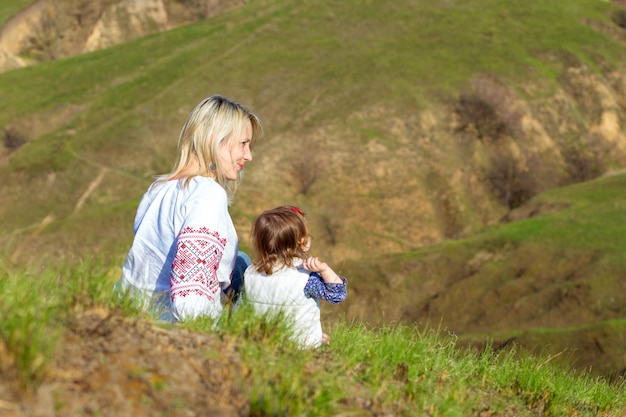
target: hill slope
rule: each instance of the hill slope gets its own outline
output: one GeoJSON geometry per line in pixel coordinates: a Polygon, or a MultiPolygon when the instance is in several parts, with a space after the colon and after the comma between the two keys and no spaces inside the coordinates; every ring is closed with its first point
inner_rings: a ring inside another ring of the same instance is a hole
{"type": "Polygon", "coordinates": [[[339,307],[349,320],[362,320],[379,325],[390,322],[421,323],[439,323],[466,342],[483,346],[488,342],[496,346],[519,345],[538,352],[556,354],[566,352],[575,367],[614,377],[625,375],[626,318],[626,245],[624,208],[626,204],[626,174],[620,173],[541,194],[511,215],[516,221],[492,227],[467,239],[444,243],[402,254],[381,256],[345,266],[358,280],[346,302],[339,307]]]}
{"type": "MultiPolygon", "coordinates": [[[[307,213],[313,227],[315,251],[353,276],[351,287],[357,300],[372,287],[375,295],[407,289],[379,278],[389,273],[369,274],[358,266],[397,271],[393,282],[408,283],[415,255],[414,250],[446,241],[445,247],[501,221],[540,192],[592,178],[626,163],[626,140],[623,127],[626,104],[625,31],[620,19],[623,8],[595,0],[562,2],[473,0],[464,2],[403,0],[392,3],[312,0],[258,0],[204,21],[106,49],[0,74],[0,125],[4,128],[0,188],[0,224],[6,257],[15,264],[46,264],[98,254],[121,261],[130,243],[132,221],[139,198],[155,175],[169,170],[178,132],[192,106],[211,93],[223,93],[250,106],[264,121],[266,136],[256,148],[242,188],[231,210],[244,249],[248,249],[248,232],[252,219],[264,208],[283,203],[298,204],[307,213]],[[377,255],[399,254],[378,265],[361,261],[377,255]]],[[[465,268],[488,268],[500,259],[503,239],[493,238],[487,251],[460,244],[459,262],[440,262],[447,256],[434,254],[426,266],[427,274],[438,273],[441,281],[415,282],[416,292],[436,299],[407,300],[412,314],[398,315],[414,320],[452,314],[463,297],[497,308],[481,317],[458,315],[451,323],[468,332],[509,330],[494,324],[504,308],[497,305],[496,291],[481,293],[472,285],[447,285],[467,276],[465,268]]],[[[556,280],[587,267],[603,267],[604,249],[569,248],[563,240],[554,252],[530,245],[517,266],[526,286],[553,287],[552,298],[582,299],[578,322],[552,321],[558,325],[586,323],[618,316],[623,310],[602,304],[597,315],[583,317],[598,297],[584,298],[590,287],[573,288],[566,298],[556,280]],[[558,259],[565,259],[556,278],[546,273],[558,259]],[[542,260],[536,269],[523,268],[529,260],[542,260]]],[[[529,329],[555,317],[541,314],[534,319],[520,315],[514,325],[529,329]]],[[[518,288],[503,287],[496,271],[487,284],[514,297],[518,288]]]]}
{"type": "Polygon", "coordinates": [[[3,319],[0,326],[0,409],[5,417],[69,415],[133,416],[144,415],[191,416],[258,416],[281,415],[314,417],[346,415],[373,416],[431,416],[438,415],[523,417],[540,416],[622,417],[626,404],[623,382],[609,385],[606,380],[557,367],[560,358],[511,354],[486,349],[476,353],[457,348],[455,336],[420,326],[388,326],[372,331],[359,324],[328,327],[332,343],[315,350],[303,350],[291,343],[281,322],[256,320],[245,305],[216,322],[198,321],[172,326],[121,313],[118,299],[110,309],[112,298],[106,284],[111,278],[102,268],[85,265],[76,269],[12,274],[9,280],[0,280],[1,296],[11,293],[0,306],[3,319]],[[23,289],[48,289],[25,298],[23,289]],[[65,278],[59,287],[57,272],[65,278]]]}
{"type": "Polygon", "coordinates": [[[97,250],[120,250],[127,243],[135,204],[154,174],[169,170],[178,131],[191,107],[205,96],[219,91],[247,104],[265,121],[266,139],[260,143],[233,211],[245,247],[251,218],[268,206],[286,202],[302,205],[312,221],[320,252],[335,259],[356,258],[376,252],[401,251],[464,235],[492,223],[539,191],[599,173],[608,164],[623,164],[625,144],[621,127],[626,83],[618,65],[625,51],[617,36],[624,30],[611,22],[610,4],[581,0],[567,8],[520,1],[516,14],[484,2],[449,3],[408,1],[384,6],[372,3],[356,7],[347,2],[273,0],[255,2],[206,21],[97,52],[0,75],[0,91],[7,99],[0,107],[0,124],[18,136],[4,152],[1,220],[5,238],[22,239],[49,219],[53,220],[28,244],[55,255],[97,250]],[[304,187],[311,170],[315,172],[312,186],[304,187]]]}
{"type": "Polygon", "coordinates": [[[0,72],[6,71],[45,61],[54,60],[115,45],[140,37],[202,19],[241,5],[240,1],[221,2],[188,0],[165,1],[161,0],[72,0],[60,2],[54,0],[0,1],[0,23],[5,22],[0,28],[0,72]],[[11,18],[4,22],[7,17],[11,18]]]}

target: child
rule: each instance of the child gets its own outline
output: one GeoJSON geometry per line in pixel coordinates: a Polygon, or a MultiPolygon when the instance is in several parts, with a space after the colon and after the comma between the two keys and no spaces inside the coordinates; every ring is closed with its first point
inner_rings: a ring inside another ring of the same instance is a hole
{"type": "Polygon", "coordinates": [[[347,295],[347,280],[339,276],[324,262],[315,257],[306,257],[311,244],[307,221],[299,208],[291,206],[281,206],[264,212],[257,218],[252,230],[252,242],[258,257],[246,270],[244,276],[244,293],[246,298],[253,306],[257,314],[275,313],[281,311],[292,317],[295,333],[293,338],[305,347],[317,347],[330,341],[328,335],[322,332],[319,301],[321,299],[335,304],[344,300],[347,295]]]}

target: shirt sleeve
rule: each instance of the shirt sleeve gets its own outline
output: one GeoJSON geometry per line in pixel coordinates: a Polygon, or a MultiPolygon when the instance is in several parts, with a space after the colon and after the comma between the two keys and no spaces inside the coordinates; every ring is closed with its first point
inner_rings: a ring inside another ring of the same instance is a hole
{"type": "Polygon", "coordinates": [[[306,285],[305,284],[304,293],[305,297],[309,298],[320,299],[336,304],[344,301],[347,296],[347,279],[341,276],[342,283],[328,283],[324,281],[319,273],[311,272],[306,285]]]}
{"type": "Polygon", "coordinates": [[[225,205],[225,213],[221,212],[219,203],[203,200],[190,203],[186,215],[184,225],[177,238],[175,246],[175,253],[170,276],[170,293],[172,304],[172,312],[177,319],[193,318],[203,315],[216,316],[221,309],[220,300],[221,293],[220,287],[230,285],[230,273],[225,274],[220,264],[224,261],[224,254],[228,236],[227,223],[223,217],[228,215],[225,205]]]}

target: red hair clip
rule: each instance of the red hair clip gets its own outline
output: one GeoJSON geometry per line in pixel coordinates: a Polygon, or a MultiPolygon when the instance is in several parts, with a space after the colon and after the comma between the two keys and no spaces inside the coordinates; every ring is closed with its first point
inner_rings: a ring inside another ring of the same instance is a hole
{"type": "Polygon", "coordinates": [[[299,208],[295,206],[290,206],[289,208],[294,211],[298,213],[303,216],[305,215],[300,208],[299,208]]]}

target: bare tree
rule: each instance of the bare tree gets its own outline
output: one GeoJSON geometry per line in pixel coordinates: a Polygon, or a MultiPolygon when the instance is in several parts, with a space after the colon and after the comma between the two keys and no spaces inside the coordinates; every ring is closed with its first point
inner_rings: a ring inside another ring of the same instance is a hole
{"type": "Polygon", "coordinates": [[[319,160],[316,156],[312,157],[304,153],[300,152],[298,157],[291,164],[290,173],[300,194],[305,195],[310,193],[312,188],[320,177],[321,171],[321,164],[318,163],[319,160]]]}
{"type": "Polygon", "coordinates": [[[568,174],[574,182],[580,182],[590,180],[603,174],[607,169],[608,165],[607,161],[616,145],[609,145],[599,140],[589,140],[591,144],[586,146],[580,143],[574,144],[565,149],[562,153],[567,165],[568,174]]]}
{"type": "Polygon", "coordinates": [[[337,233],[339,226],[336,218],[326,215],[322,215],[321,219],[323,227],[329,242],[331,246],[336,246],[338,239],[337,233]]]}
{"type": "Polygon", "coordinates": [[[503,136],[520,136],[522,132],[521,125],[522,113],[516,106],[513,93],[504,84],[493,77],[481,76],[473,80],[471,88],[461,94],[456,109],[461,123],[460,130],[464,130],[472,126],[475,130],[479,140],[487,139],[496,140],[503,136]]]}
{"type": "Polygon", "coordinates": [[[207,18],[209,14],[209,9],[207,0],[175,0],[175,2],[183,6],[191,19],[194,20],[201,20],[207,18]]]}
{"type": "Polygon", "coordinates": [[[60,10],[56,6],[53,11],[48,10],[44,11],[37,25],[34,26],[32,34],[28,38],[26,47],[24,53],[39,61],[44,61],[53,60],[59,57],[59,43],[62,36],[62,30],[57,18],[61,16],[60,10]]]}
{"type": "MultiPolygon", "coordinates": [[[[490,163],[486,171],[486,177],[500,200],[508,209],[513,209],[522,205],[531,198],[538,192],[538,180],[532,171],[532,163],[527,163],[525,168],[520,160],[508,153],[493,155],[490,159],[490,163]]],[[[534,162],[534,158],[530,157],[529,160],[534,162]]]]}

